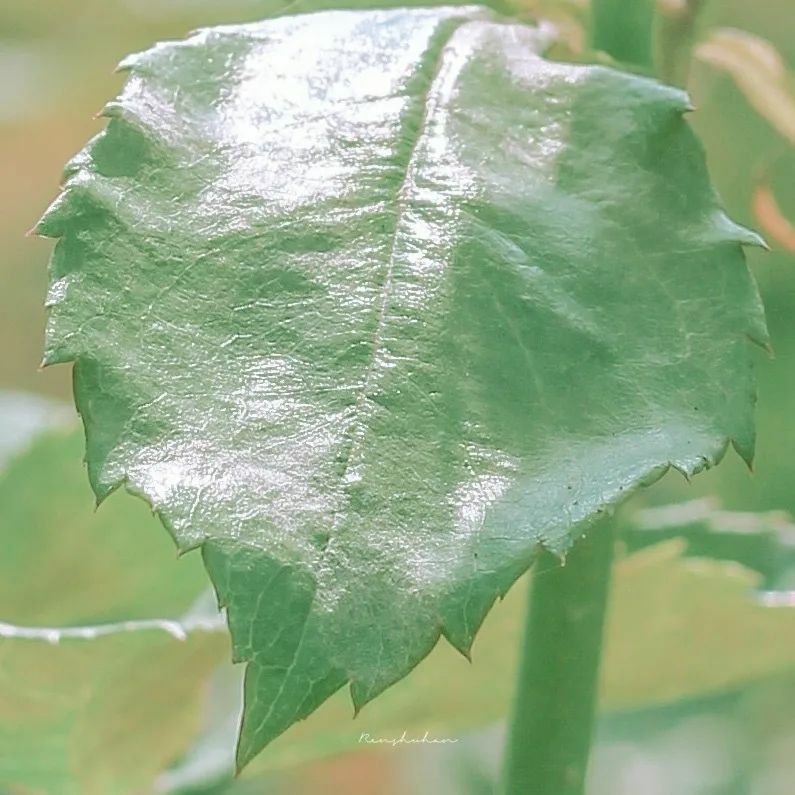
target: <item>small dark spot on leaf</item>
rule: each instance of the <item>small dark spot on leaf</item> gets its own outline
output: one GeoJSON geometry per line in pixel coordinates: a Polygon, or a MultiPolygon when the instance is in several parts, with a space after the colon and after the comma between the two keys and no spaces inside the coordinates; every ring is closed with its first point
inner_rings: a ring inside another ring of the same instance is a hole
{"type": "Polygon", "coordinates": [[[313,544],[318,550],[323,551],[327,548],[330,538],[330,533],[327,531],[315,531],[312,535],[311,539],[313,544]]]}

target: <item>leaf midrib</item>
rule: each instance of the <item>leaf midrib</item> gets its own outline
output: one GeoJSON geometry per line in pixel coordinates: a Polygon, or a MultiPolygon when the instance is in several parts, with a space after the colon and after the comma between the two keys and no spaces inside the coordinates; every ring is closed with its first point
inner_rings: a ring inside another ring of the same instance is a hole
{"type": "MultiPolygon", "coordinates": [[[[432,105],[431,101],[444,64],[447,47],[459,29],[469,23],[472,19],[462,18],[452,21],[432,39],[423,56],[423,61],[412,79],[417,81],[426,67],[431,74],[426,86],[419,92],[418,103],[421,107],[420,122],[407,150],[406,162],[395,197],[395,223],[389,246],[384,278],[381,287],[376,325],[372,341],[372,353],[360,387],[357,391],[347,435],[351,442],[340,473],[340,482],[346,482],[360,443],[364,424],[362,416],[363,406],[373,385],[380,354],[383,349],[384,330],[387,324],[389,303],[394,283],[395,251],[405,217],[406,207],[409,202],[408,190],[415,185],[411,177],[419,147],[426,133],[432,105]]],[[[412,106],[403,116],[399,139],[410,122],[416,106],[412,106]]]]}

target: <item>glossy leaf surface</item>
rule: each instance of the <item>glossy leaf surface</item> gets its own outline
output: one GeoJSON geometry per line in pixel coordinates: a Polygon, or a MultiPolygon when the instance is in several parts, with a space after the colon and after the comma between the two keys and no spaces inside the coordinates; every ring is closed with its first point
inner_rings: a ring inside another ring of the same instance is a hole
{"type": "Polygon", "coordinates": [[[122,96],[105,110],[110,124],[68,167],[63,193],[40,223],[40,233],[60,238],[52,260],[46,362],[74,361],[76,400],[86,426],[89,475],[100,498],[122,483],[151,502],[183,550],[199,546],[230,620],[236,659],[249,661],[239,764],[346,683],[358,708],[409,671],[443,635],[465,653],[490,606],[528,566],[539,542],[563,555],[592,518],[671,465],[689,474],[717,462],[731,441],[747,461],[752,457],[754,388],[747,340],[767,342],[761,307],[740,247],[759,240],[725,218],[709,185],[700,148],[683,118],[689,102],[679,91],[610,69],[550,63],[537,56],[537,32],[474,8],[323,13],[200,32],[186,42],[164,44],[124,62],[131,75],[122,96]]]}

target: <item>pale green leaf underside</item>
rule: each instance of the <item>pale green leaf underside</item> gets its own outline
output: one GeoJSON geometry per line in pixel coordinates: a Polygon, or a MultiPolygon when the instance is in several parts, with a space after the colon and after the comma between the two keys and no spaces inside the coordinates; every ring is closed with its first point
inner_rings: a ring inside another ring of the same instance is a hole
{"type": "Polygon", "coordinates": [[[407,673],[443,635],[465,652],[493,601],[526,569],[539,542],[562,554],[593,517],[672,465],[689,474],[718,461],[730,440],[747,460],[752,456],[754,387],[747,341],[767,342],[761,306],[740,247],[759,239],[726,219],[710,189],[700,148],[683,119],[688,99],[676,90],[610,69],[550,63],[535,55],[536,32],[474,7],[316,14],[204,31],[181,43],[164,44],[124,62],[131,75],[120,99],[108,106],[109,126],[69,165],[64,191],[39,225],[40,233],[60,238],[52,260],[46,362],[75,361],[75,392],[86,427],[90,478],[100,499],[121,483],[150,501],[183,550],[200,545],[222,603],[228,606],[236,660],[248,660],[240,764],[348,681],[359,706],[407,673]]]}
{"type": "Polygon", "coordinates": [[[151,791],[156,776],[187,749],[199,728],[202,693],[214,670],[228,655],[228,637],[211,622],[198,616],[178,622],[208,586],[198,561],[176,561],[166,535],[159,531],[144,505],[120,494],[97,512],[82,468],[82,435],[72,429],[42,436],[0,475],[0,541],[3,551],[0,561],[0,791],[63,795],[130,795],[151,791]]]}

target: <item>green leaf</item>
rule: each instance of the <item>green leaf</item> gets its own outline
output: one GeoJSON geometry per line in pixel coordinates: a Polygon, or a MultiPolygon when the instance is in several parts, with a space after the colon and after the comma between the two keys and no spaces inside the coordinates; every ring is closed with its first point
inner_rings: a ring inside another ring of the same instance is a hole
{"type": "Polygon", "coordinates": [[[720,460],[730,440],[747,461],[752,457],[754,388],[747,339],[767,344],[761,305],[740,246],[760,240],[725,217],[708,182],[701,149],[683,118],[689,101],[679,90],[605,68],[550,63],[537,56],[537,31],[467,8],[324,13],[201,31],[185,42],[163,44],[123,62],[130,78],[121,97],[104,110],[110,124],[67,168],[64,191],[39,224],[41,234],[60,238],[52,259],[46,363],[74,361],[75,394],[86,428],[89,477],[100,500],[121,484],[149,501],[183,550],[199,547],[229,618],[236,660],[249,662],[238,765],[348,682],[357,709],[407,673],[434,647],[441,633],[465,655],[489,607],[528,566],[539,543],[563,555],[593,518],[672,466],[689,475],[720,460]]]}
{"type": "Polygon", "coordinates": [[[639,511],[629,518],[622,530],[622,538],[630,552],[673,538],[682,538],[686,543],[686,554],[690,556],[735,561],[761,575],[760,587],[770,592],[769,599],[776,600],[775,591],[791,587],[792,575],[795,571],[795,527],[790,516],[781,510],[762,513],[722,510],[714,498],[709,497],[680,504],[661,506],[639,511]]]}
{"type": "Polygon", "coordinates": [[[612,710],[665,703],[734,687],[795,669],[795,610],[769,607],[753,593],[760,583],[760,576],[736,563],[684,557],[686,541],[674,540],[638,552],[626,558],[623,578],[617,580],[611,596],[611,614],[605,639],[607,652],[602,673],[602,698],[612,710]]]}
{"type": "MultiPolygon", "coordinates": [[[[668,540],[619,559],[615,566],[601,682],[600,706],[603,716],[713,695],[771,677],[795,674],[795,610],[765,607],[753,591],[761,582],[755,571],[721,561],[691,558],[685,538],[668,540]]],[[[509,713],[517,671],[517,635],[523,622],[528,581],[524,577],[486,619],[474,646],[471,665],[441,644],[411,676],[396,684],[352,722],[349,705],[343,693],[336,694],[313,715],[278,739],[241,776],[255,781],[262,773],[363,748],[359,740],[362,732],[374,737],[422,737],[426,730],[433,737],[455,737],[501,720],[509,713]]],[[[239,712],[239,691],[234,683],[227,683],[227,708],[233,716],[239,712]]],[[[227,750],[227,775],[231,772],[233,736],[215,736],[212,741],[227,750]]],[[[208,759],[208,737],[195,748],[208,759]]],[[[211,731],[221,723],[216,714],[211,731]]]]}
{"type": "Polygon", "coordinates": [[[121,494],[96,514],[81,464],[82,433],[51,432],[10,464],[0,479],[0,536],[3,548],[0,570],[0,787],[25,787],[24,791],[78,795],[126,795],[149,790],[157,774],[188,747],[199,727],[202,686],[229,652],[226,632],[219,632],[218,622],[194,613],[176,621],[206,588],[206,578],[197,561],[175,562],[170,545],[144,506],[121,494]]]}

